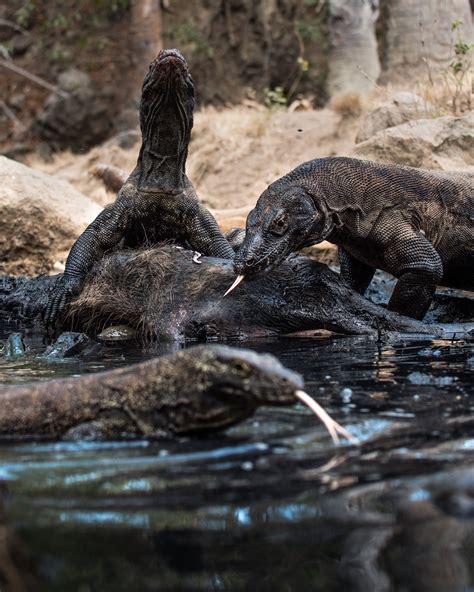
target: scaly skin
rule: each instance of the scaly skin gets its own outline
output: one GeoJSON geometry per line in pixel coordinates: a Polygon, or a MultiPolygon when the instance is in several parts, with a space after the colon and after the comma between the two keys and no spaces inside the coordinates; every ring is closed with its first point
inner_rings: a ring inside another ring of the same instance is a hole
{"type": "Polygon", "coordinates": [[[221,429],[251,416],[258,407],[264,405],[290,405],[296,401],[295,392],[303,387],[302,379],[298,374],[286,369],[272,356],[221,346],[199,346],[124,368],[94,374],[21,386],[0,388],[0,436],[42,436],[58,438],[66,435],[72,437],[116,438],[126,434],[149,437],[159,437],[221,429]]]}
{"type": "Polygon", "coordinates": [[[121,244],[126,247],[148,246],[171,240],[207,255],[233,259],[233,250],[222,235],[214,218],[199,202],[192,184],[185,174],[185,165],[193,120],[194,102],[194,85],[184,58],[177,50],[163,50],[151,65],[143,85],[140,107],[140,120],[142,143],[136,166],[119,192],[116,201],[104,209],[82,234],[73,246],[66,261],[65,272],[59,280],[44,316],[46,326],[51,326],[71,298],[79,293],[89,270],[105,253],[121,244]]]}
{"type": "Polygon", "coordinates": [[[351,158],[335,157],[306,162],[269,186],[248,216],[246,236],[235,258],[235,272],[248,278],[278,264],[293,251],[327,240],[339,246],[342,277],[353,288],[363,295],[378,267],[399,278],[389,303],[389,309],[421,320],[428,309],[437,285],[474,290],[474,176],[469,174],[431,171],[396,165],[386,165],[351,158]]]}

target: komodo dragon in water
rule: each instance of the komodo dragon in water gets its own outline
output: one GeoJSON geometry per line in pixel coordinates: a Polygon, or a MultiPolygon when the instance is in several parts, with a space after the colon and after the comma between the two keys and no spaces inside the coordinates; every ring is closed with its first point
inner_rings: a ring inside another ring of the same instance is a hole
{"type": "Polygon", "coordinates": [[[104,209],[82,234],[73,246],[66,261],[65,272],[59,279],[44,315],[46,326],[51,326],[70,298],[79,293],[92,266],[107,251],[121,244],[125,247],[149,246],[164,241],[173,240],[207,255],[233,259],[234,251],[222,235],[215,219],[199,202],[194,189],[185,172],[185,166],[193,121],[194,100],[194,84],[184,57],[176,50],[162,50],[151,66],[144,80],[140,105],[140,122],[142,142],[136,166],[119,192],[116,201],[104,209]]]}
{"type": "Polygon", "coordinates": [[[327,240],[339,246],[341,274],[350,287],[363,294],[370,283],[377,268],[393,274],[398,280],[388,305],[390,310],[421,320],[429,307],[437,285],[469,290],[474,290],[474,175],[450,172],[431,171],[396,165],[389,165],[343,157],[330,157],[306,162],[270,185],[262,194],[247,219],[245,238],[235,258],[235,271],[238,276],[231,290],[245,277],[251,277],[278,264],[293,251],[327,240]]]}
{"type": "Polygon", "coordinates": [[[222,429],[248,418],[262,405],[291,405],[299,399],[310,407],[320,418],[337,442],[337,432],[351,440],[351,435],[327,415],[322,408],[303,391],[303,380],[299,375],[287,369],[273,356],[225,346],[205,346],[201,345],[172,354],[122,368],[74,378],[69,378],[12,387],[0,387],[0,436],[32,436],[106,439],[119,438],[125,435],[154,438],[222,429]]]}

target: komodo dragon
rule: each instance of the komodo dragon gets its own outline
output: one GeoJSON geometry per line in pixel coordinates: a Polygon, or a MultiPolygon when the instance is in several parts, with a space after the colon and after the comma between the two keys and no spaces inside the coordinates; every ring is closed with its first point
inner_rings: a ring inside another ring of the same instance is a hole
{"type": "Polygon", "coordinates": [[[309,406],[318,415],[336,442],[337,432],[353,441],[351,435],[328,416],[318,404],[302,391],[303,381],[299,375],[287,369],[273,356],[225,346],[205,346],[201,345],[179,352],[122,368],[74,378],[69,378],[13,387],[0,387],[0,436],[32,436],[88,438],[117,438],[128,435],[152,438],[221,429],[250,417],[258,407],[265,405],[290,405],[300,400],[309,406]]]}
{"type": "Polygon", "coordinates": [[[149,246],[164,241],[172,240],[207,255],[233,259],[234,252],[222,235],[214,218],[199,202],[193,187],[185,174],[185,166],[193,121],[194,100],[194,84],[183,56],[175,49],[161,51],[151,66],[144,80],[140,107],[140,122],[142,142],[136,166],[121,189],[115,202],[104,209],[87,228],[72,247],[67,260],[64,274],[59,280],[44,315],[46,326],[53,325],[56,318],[70,298],[80,292],[87,274],[94,263],[102,257],[104,253],[122,243],[126,247],[149,246]]]}
{"type": "Polygon", "coordinates": [[[342,276],[352,288],[363,294],[370,283],[377,267],[399,278],[388,305],[390,310],[421,320],[428,309],[437,285],[474,290],[474,176],[470,174],[422,170],[405,166],[380,164],[351,158],[333,157],[313,160],[303,164],[270,185],[259,198],[255,208],[248,214],[246,236],[235,258],[234,268],[238,276],[231,290],[244,278],[275,266],[293,251],[327,240],[339,246],[342,276]]]}

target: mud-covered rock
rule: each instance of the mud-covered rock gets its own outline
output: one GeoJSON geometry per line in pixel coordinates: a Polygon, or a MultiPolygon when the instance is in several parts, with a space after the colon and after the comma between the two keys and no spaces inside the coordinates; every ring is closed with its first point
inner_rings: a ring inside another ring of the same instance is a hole
{"type": "Polygon", "coordinates": [[[454,170],[462,170],[474,173],[474,111],[462,117],[446,116],[435,119],[422,119],[410,122],[380,131],[372,137],[356,146],[354,151],[359,156],[375,160],[431,169],[454,170]]]}
{"type": "Polygon", "coordinates": [[[136,330],[126,325],[115,325],[108,327],[99,333],[97,337],[100,341],[106,342],[129,341],[136,339],[136,330]]]}
{"type": "Polygon", "coordinates": [[[29,274],[46,273],[52,271],[56,263],[64,261],[71,246],[84,229],[100,212],[101,208],[74,188],[68,183],[4,157],[0,156],[0,273],[16,274],[25,273],[29,274]]]}
{"type": "Polygon", "coordinates": [[[43,353],[38,356],[38,358],[53,361],[62,360],[74,357],[80,355],[84,357],[95,354],[100,350],[101,346],[96,342],[83,333],[73,332],[63,332],[53,344],[49,345],[43,353]]]}
{"type": "Polygon", "coordinates": [[[28,352],[28,348],[25,343],[23,339],[23,335],[20,333],[11,333],[5,343],[3,350],[3,354],[6,359],[12,359],[20,357],[24,355],[28,352]]]}

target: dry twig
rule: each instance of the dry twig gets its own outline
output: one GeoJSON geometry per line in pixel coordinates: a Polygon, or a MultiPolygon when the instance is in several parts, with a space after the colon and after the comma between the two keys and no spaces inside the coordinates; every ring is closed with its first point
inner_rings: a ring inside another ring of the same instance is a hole
{"type": "Polygon", "coordinates": [[[6,60],[0,60],[0,65],[20,75],[45,88],[51,91],[56,93],[65,98],[69,97],[69,93],[60,89],[60,88],[56,86],[51,84],[45,80],[14,64],[6,60]]]}

